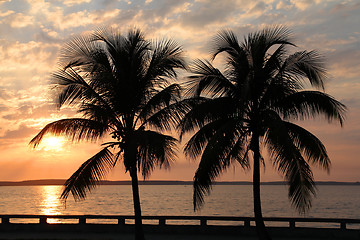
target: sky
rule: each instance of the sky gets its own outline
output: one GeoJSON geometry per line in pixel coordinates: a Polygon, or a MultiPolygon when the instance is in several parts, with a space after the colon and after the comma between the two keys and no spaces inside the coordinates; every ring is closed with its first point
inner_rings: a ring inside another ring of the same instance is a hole
{"type": "MultiPolygon", "coordinates": [[[[69,108],[57,109],[54,104],[49,83],[50,73],[57,69],[59,50],[72,36],[105,27],[110,27],[118,29],[125,33],[130,29],[136,27],[142,29],[148,39],[170,38],[175,39],[184,49],[189,62],[196,58],[209,59],[209,46],[214,35],[222,29],[231,29],[241,41],[247,34],[270,26],[283,25],[292,30],[297,47],[292,51],[317,50],[325,56],[329,73],[329,78],[325,86],[325,91],[346,105],[348,109],[346,120],[343,127],[335,123],[330,123],[322,119],[298,122],[321,139],[325,145],[332,161],[332,168],[329,174],[313,167],[315,181],[360,181],[360,33],[360,1],[354,0],[217,0],[162,0],[131,1],[127,0],[0,0],[0,181],[17,181],[31,179],[49,179],[68,178],[86,160],[100,150],[100,143],[70,143],[65,139],[48,137],[38,149],[31,149],[27,144],[43,126],[55,120],[74,116],[75,111],[69,108]]],[[[179,145],[179,157],[170,170],[158,169],[149,178],[155,180],[192,180],[198,162],[186,159],[182,153],[182,145],[179,145]]],[[[224,181],[251,181],[252,176],[251,171],[245,171],[235,164],[217,180],[224,181]]],[[[284,179],[273,168],[268,160],[262,173],[262,181],[276,181],[284,179]]],[[[129,176],[125,172],[123,167],[119,166],[108,174],[109,180],[128,180],[129,176]]],[[[184,79],[187,74],[181,74],[179,78],[184,79]]]]}

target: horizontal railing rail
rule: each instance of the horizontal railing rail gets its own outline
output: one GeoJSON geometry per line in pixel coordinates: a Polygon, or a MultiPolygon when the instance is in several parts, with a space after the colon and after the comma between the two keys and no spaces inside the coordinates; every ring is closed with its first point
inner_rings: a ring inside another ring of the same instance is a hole
{"type": "MultiPolygon", "coordinates": [[[[1,224],[12,224],[11,221],[13,219],[38,219],[40,224],[48,224],[47,219],[73,219],[78,221],[78,224],[87,224],[87,220],[101,219],[110,220],[117,220],[119,224],[126,225],[125,220],[132,220],[136,218],[132,215],[0,215],[1,224]]],[[[167,222],[169,220],[181,220],[185,221],[192,220],[199,221],[200,226],[207,226],[209,221],[218,221],[226,223],[230,221],[242,223],[242,226],[247,227],[251,227],[251,222],[255,222],[255,217],[245,217],[223,216],[142,216],[142,220],[154,220],[158,221],[158,226],[163,226],[168,225],[167,222]]],[[[347,224],[360,224],[360,219],[331,218],[303,218],[281,217],[264,217],[264,222],[287,222],[289,228],[295,228],[297,223],[338,223],[340,229],[347,229],[347,224]]]]}

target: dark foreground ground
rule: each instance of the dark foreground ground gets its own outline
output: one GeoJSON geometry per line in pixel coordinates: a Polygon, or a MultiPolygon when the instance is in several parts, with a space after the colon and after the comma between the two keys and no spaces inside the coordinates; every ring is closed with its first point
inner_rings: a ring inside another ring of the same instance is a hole
{"type": "MultiPolygon", "coordinates": [[[[129,233],[120,234],[118,233],[36,233],[30,232],[28,233],[25,232],[21,233],[0,233],[0,239],[23,240],[79,240],[134,240],[134,235],[129,233]]],[[[255,236],[228,235],[224,235],[190,234],[160,234],[150,233],[145,235],[146,240],[255,240],[258,238],[255,236]]],[[[360,237],[338,236],[340,237],[314,237],[280,236],[274,236],[272,240],[283,240],[287,239],[292,240],[303,240],[334,239],[350,239],[355,239],[359,240],[360,237]]]]}
{"type": "MultiPolygon", "coordinates": [[[[47,224],[47,226],[36,224],[9,224],[6,226],[0,223],[0,239],[33,240],[41,239],[54,240],[116,240],[134,240],[133,230],[133,225],[122,226],[120,228],[113,225],[105,224],[87,224],[83,226],[75,224],[47,224]]],[[[248,227],[200,226],[169,225],[161,227],[150,225],[144,225],[145,234],[146,240],[241,240],[257,240],[255,227],[248,227]]],[[[318,228],[299,228],[277,227],[269,227],[268,229],[274,240],[314,240],[316,239],[323,240],[327,239],[332,240],[360,240],[360,230],[350,230],[318,228]]]]}

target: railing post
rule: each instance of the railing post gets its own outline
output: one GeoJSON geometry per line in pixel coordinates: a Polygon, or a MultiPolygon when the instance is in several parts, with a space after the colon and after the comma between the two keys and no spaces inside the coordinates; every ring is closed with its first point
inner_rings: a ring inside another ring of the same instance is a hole
{"type": "Polygon", "coordinates": [[[39,218],[39,224],[47,224],[47,217],[42,216],[42,217],[39,218]]]}
{"type": "Polygon", "coordinates": [[[293,220],[289,220],[289,227],[293,229],[294,228],[296,227],[295,221],[293,220]]]}
{"type": "Polygon", "coordinates": [[[340,222],[340,229],[345,230],[346,230],[346,222],[340,222]]]}
{"type": "Polygon", "coordinates": [[[250,221],[251,220],[247,219],[245,220],[244,221],[244,227],[246,228],[250,228],[250,221]]]}
{"type": "Polygon", "coordinates": [[[0,223],[5,224],[9,224],[10,222],[10,221],[9,217],[2,217],[2,222],[0,223]]]}
{"type": "Polygon", "coordinates": [[[86,224],[86,218],[84,217],[79,217],[79,224],[86,224]]]}
{"type": "Polygon", "coordinates": [[[118,224],[121,225],[125,225],[125,218],[118,218],[118,224]]]}
{"type": "Polygon", "coordinates": [[[166,224],[166,219],[162,217],[160,217],[159,220],[159,226],[165,226],[166,224]]]}
{"type": "Polygon", "coordinates": [[[207,226],[207,219],[206,218],[202,218],[200,221],[200,225],[203,226],[207,226]]]}

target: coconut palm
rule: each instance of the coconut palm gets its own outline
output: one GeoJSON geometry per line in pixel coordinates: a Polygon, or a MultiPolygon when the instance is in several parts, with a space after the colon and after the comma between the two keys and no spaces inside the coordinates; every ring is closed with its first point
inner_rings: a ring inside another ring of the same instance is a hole
{"type": "Polygon", "coordinates": [[[260,164],[265,164],[263,156],[268,156],[274,168],[281,173],[289,185],[288,195],[293,206],[302,213],[311,208],[311,200],[316,190],[310,165],[315,165],[329,172],[330,160],[324,145],[318,138],[292,121],[312,118],[322,114],[330,121],[338,121],[342,125],[344,118],[345,106],[324,92],[324,83],[327,76],[322,57],[316,51],[300,51],[289,54],[288,47],[295,47],[291,39],[291,33],[287,28],[279,26],[262,30],[248,35],[241,43],[232,31],[222,31],[215,37],[212,54],[213,61],[220,53],[225,64],[222,71],[214,67],[210,61],[197,60],[191,68],[192,73],[186,84],[188,98],[196,99],[198,104],[185,115],[179,127],[181,136],[186,133],[196,131],[185,145],[184,150],[187,156],[194,159],[201,156],[199,165],[194,177],[194,208],[198,209],[204,201],[204,196],[210,193],[212,182],[232,164],[239,163],[245,169],[249,168],[252,159],[254,212],[259,239],[271,239],[266,231],[262,216],[260,197],[260,164]],[[262,155],[265,148],[269,154],[262,155]]]}
{"type": "Polygon", "coordinates": [[[74,174],[66,181],[61,198],[65,200],[71,192],[76,200],[84,199],[87,193],[95,187],[116,164],[123,163],[131,178],[135,217],[135,238],[139,240],[144,239],[142,227],[141,210],[138,185],[138,171],[146,179],[156,165],[167,168],[174,159],[175,155],[174,148],[177,140],[171,136],[163,134],[158,130],[167,130],[178,120],[177,109],[181,112],[180,105],[173,105],[180,97],[180,88],[178,84],[171,84],[171,80],[177,77],[176,69],[185,69],[185,63],[181,47],[172,40],[148,41],[140,31],[135,29],[128,32],[126,36],[114,30],[101,30],[94,33],[73,38],[64,48],[60,60],[61,68],[52,75],[57,96],[57,103],[59,108],[65,105],[74,107],[82,117],[63,119],[47,124],[29,143],[36,148],[46,134],[61,135],[68,137],[71,141],[90,140],[95,141],[106,136],[111,136],[114,140],[102,144],[102,149],[96,154],[84,162],[74,174]]]}

